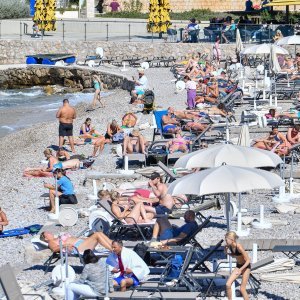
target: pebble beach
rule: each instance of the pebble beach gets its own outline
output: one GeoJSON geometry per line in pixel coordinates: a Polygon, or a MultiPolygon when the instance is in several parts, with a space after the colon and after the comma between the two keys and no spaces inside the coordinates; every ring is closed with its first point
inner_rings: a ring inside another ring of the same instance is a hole
{"type": "MultiPolygon", "coordinates": [[[[41,122],[32,127],[8,135],[0,139],[0,205],[7,215],[9,220],[9,225],[6,229],[18,228],[32,224],[45,224],[48,219],[48,212],[44,209],[48,204],[41,195],[46,192],[42,182],[54,183],[52,178],[34,178],[30,179],[22,177],[23,170],[28,167],[37,167],[43,159],[43,150],[52,145],[58,145],[58,122],[41,122]]],[[[265,208],[265,219],[274,220],[275,225],[270,229],[261,230],[252,228],[247,239],[300,239],[300,217],[296,214],[280,214],[275,211],[270,191],[261,191],[242,195],[242,206],[250,211],[247,216],[258,218],[259,214],[259,205],[263,204],[265,208]]],[[[105,108],[100,108],[87,112],[89,104],[85,103],[80,103],[76,106],[77,116],[74,126],[74,133],[79,133],[79,128],[86,118],[90,117],[97,130],[104,134],[106,130],[107,123],[113,119],[120,121],[123,115],[130,111],[137,112],[139,124],[152,123],[152,115],[144,115],[135,108],[129,105],[129,92],[117,89],[105,97],[105,108]]],[[[32,236],[26,235],[21,238],[10,238],[0,239],[0,265],[9,262],[15,269],[18,281],[22,284],[31,286],[50,279],[50,273],[43,274],[42,262],[34,266],[26,260],[25,249],[32,236]]],[[[165,109],[171,105],[176,109],[185,109],[186,92],[175,93],[174,77],[168,68],[151,68],[146,71],[146,75],[155,94],[157,108],[165,109]]],[[[211,209],[204,212],[205,216],[212,215],[212,223],[199,234],[197,238],[203,246],[213,245],[223,238],[226,232],[226,221],[223,215],[223,202],[222,209],[218,210],[211,209]]],[[[300,299],[300,293],[299,284],[271,282],[263,282],[257,299],[292,300],[300,299]]],[[[95,203],[86,197],[92,192],[92,183],[89,179],[84,186],[83,184],[87,170],[70,171],[68,175],[72,181],[79,199],[78,207],[86,209],[95,203]]],[[[106,145],[103,153],[97,159],[91,170],[111,173],[116,169],[118,158],[110,145],[106,145]]],[[[74,227],[60,230],[76,234],[88,223],[88,217],[82,217],[74,227]]],[[[77,154],[92,155],[92,145],[76,146],[77,154]]],[[[151,142],[153,130],[149,128],[141,132],[151,142]]],[[[270,256],[273,252],[258,251],[258,260],[270,256]]],[[[122,74],[129,77],[137,75],[136,69],[130,69],[122,74]]],[[[251,133],[251,138],[264,137],[267,133],[251,133]]],[[[235,113],[239,122],[242,108],[238,108],[235,113]]],[[[300,266],[295,266],[291,272],[300,274],[300,266]]],[[[284,254],[275,254],[275,258],[282,258],[284,254]]],[[[233,195],[232,199],[237,201],[237,195],[233,195]]],[[[236,227],[236,223],[234,219],[231,226],[236,227]]],[[[99,67],[106,71],[110,70],[106,67],[99,67]]],[[[79,261],[72,261],[75,265],[79,265],[79,261]]],[[[146,178],[141,177],[139,181],[146,181],[146,178]]],[[[283,103],[282,105],[288,108],[289,104],[283,103]]],[[[296,203],[300,203],[299,200],[292,200],[296,203]]]]}

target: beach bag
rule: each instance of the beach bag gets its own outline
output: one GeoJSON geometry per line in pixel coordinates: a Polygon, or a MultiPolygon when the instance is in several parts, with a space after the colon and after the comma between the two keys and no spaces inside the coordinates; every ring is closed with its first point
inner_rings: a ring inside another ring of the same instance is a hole
{"type": "Polygon", "coordinates": [[[178,278],[180,274],[183,263],[183,260],[181,255],[177,254],[176,253],[174,257],[171,261],[169,275],[168,273],[168,277],[167,275],[168,279],[178,279],[178,278]]]}
{"type": "Polygon", "coordinates": [[[151,264],[150,263],[150,253],[148,252],[147,251],[149,247],[143,243],[139,243],[133,248],[133,252],[134,251],[144,260],[147,265],[151,264]]]}
{"type": "Polygon", "coordinates": [[[112,138],[113,142],[122,142],[124,139],[124,133],[122,132],[117,132],[119,133],[114,134],[112,138]]]}

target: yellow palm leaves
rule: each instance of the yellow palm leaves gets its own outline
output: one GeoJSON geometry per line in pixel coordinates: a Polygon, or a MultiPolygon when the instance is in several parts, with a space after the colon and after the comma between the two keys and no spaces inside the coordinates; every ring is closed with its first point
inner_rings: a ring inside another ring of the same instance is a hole
{"type": "Polygon", "coordinates": [[[36,0],[35,7],[35,13],[33,19],[38,25],[40,31],[55,31],[56,29],[55,23],[56,19],[55,14],[56,4],[56,0],[36,0]]]}

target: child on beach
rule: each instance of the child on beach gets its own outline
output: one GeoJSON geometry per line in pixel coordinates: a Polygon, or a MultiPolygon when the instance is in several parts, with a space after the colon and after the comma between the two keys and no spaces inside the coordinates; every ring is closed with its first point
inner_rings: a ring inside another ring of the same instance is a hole
{"type": "Polygon", "coordinates": [[[188,109],[192,109],[195,107],[195,103],[196,93],[197,84],[196,82],[191,80],[189,76],[186,75],[184,78],[185,86],[186,84],[187,96],[187,103],[188,109]]]}
{"type": "Polygon", "coordinates": [[[94,108],[95,110],[97,101],[99,101],[101,105],[101,108],[103,108],[105,107],[104,102],[101,98],[101,90],[103,85],[102,84],[101,80],[100,80],[99,76],[95,75],[93,75],[93,83],[95,91],[93,100],[92,104],[93,110],[94,108]]]}

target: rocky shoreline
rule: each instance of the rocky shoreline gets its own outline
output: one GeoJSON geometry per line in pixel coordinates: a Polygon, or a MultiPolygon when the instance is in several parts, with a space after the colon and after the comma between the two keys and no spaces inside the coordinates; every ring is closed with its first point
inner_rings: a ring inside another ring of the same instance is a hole
{"type": "Polygon", "coordinates": [[[133,81],[121,74],[118,69],[112,70],[106,70],[106,71],[94,68],[82,67],[75,65],[67,66],[63,67],[59,66],[29,65],[24,65],[21,67],[9,67],[0,69],[0,88],[5,89],[9,89],[22,88],[36,86],[49,86],[56,85],[64,87],[63,92],[69,93],[78,91],[91,92],[91,88],[93,88],[92,79],[92,75],[98,75],[103,83],[105,88],[109,90],[119,88],[129,91],[133,89],[134,85],[133,81]]]}

